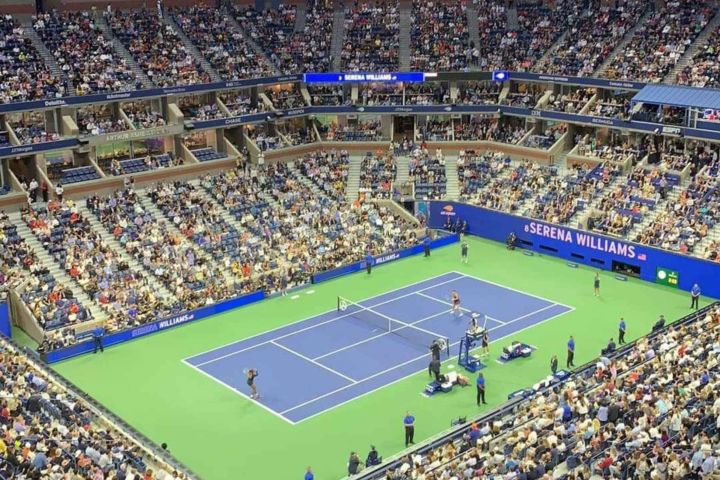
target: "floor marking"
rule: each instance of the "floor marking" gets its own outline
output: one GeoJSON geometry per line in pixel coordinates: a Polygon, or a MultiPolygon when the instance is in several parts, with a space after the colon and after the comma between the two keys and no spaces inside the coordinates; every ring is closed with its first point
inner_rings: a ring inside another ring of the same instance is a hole
{"type": "Polygon", "coordinates": [[[297,423],[282,415],[282,414],[250,397],[240,390],[224,382],[218,378],[189,363],[184,358],[182,362],[204,376],[225,387],[249,401],[259,406],[270,413],[286,422],[290,423],[291,425],[295,425],[297,423]]]}
{"type": "MultiPolygon", "coordinates": [[[[268,344],[275,340],[280,340],[318,327],[353,315],[353,313],[346,313],[318,323],[288,333],[257,344],[228,353],[197,364],[197,366],[203,366],[255,348],[264,345],[268,344]]],[[[259,336],[266,335],[274,331],[285,328],[294,324],[288,324],[288,325],[264,332],[244,340],[237,340],[228,344],[186,358],[186,360],[202,356],[209,353],[213,352],[238,343],[245,343],[259,336]]],[[[415,295],[418,291],[413,291],[412,293],[406,294],[369,306],[365,306],[365,308],[375,308],[395,301],[399,299],[415,295]]],[[[457,278],[439,283],[426,288],[427,289],[432,288],[461,279],[462,277],[457,278]]],[[[328,313],[336,312],[336,310],[332,310],[321,314],[316,315],[294,323],[298,323],[309,320],[328,313]]],[[[370,298],[362,301],[370,300],[375,297],[370,298]]],[[[376,297],[384,295],[384,294],[374,296],[376,297]]]]}
{"type": "MultiPolygon", "coordinates": [[[[450,306],[452,306],[452,303],[443,300],[426,294],[419,291],[417,294],[431,300],[450,306]]],[[[497,322],[501,324],[506,324],[507,322],[498,319],[487,315],[485,315],[487,319],[497,322]]],[[[460,310],[470,313],[473,313],[473,310],[468,309],[464,307],[460,307],[460,310]]]]}
{"type": "MultiPolygon", "coordinates": [[[[389,331],[381,329],[374,329],[373,332],[380,331],[384,333],[378,334],[349,345],[340,348],[330,352],[314,358],[316,360],[318,360],[349,349],[387,335],[393,334],[396,331],[389,331]]],[[[413,326],[427,320],[448,314],[444,311],[423,318],[411,323],[405,325],[413,326]]],[[[429,330],[427,332],[436,334],[438,338],[445,338],[445,336],[429,330]]],[[[396,330],[400,330],[407,327],[401,327],[396,330]]]]}
{"type": "Polygon", "coordinates": [[[354,384],[358,382],[356,380],[337,371],[310,358],[305,356],[298,352],[294,350],[273,341],[272,340],[271,344],[299,357],[300,358],[309,362],[341,377],[353,383],[354,384]]]}
{"type": "MultiPolygon", "coordinates": [[[[424,370],[417,371],[368,391],[318,412],[297,421],[296,424],[306,421],[316,416],[332,410],[370,394],[406,379],[424,370]]],[[[570,313],[576,309],[572,308],[568,310],[533,324],[520,329],[498,338],[497,341],[513,336],[530,328],[533,328],[565,314],[570,313]]],[[[345,387],[341,387],[335,390],[322,395],[316,398],[302,403],[280,412],[282,415],[315,402],[329,396],[344,390],[355,385],[350,385],[345,387]]],[[[357,385],[366,381],[406,365],[427,357],[427,353],[390,368],[357,381],[357,385]]],[[[488,333],[505,326],[505,324],[489,329],[488,333]]],[[[460,340],[450,344],[451,348],[460,344],[460,340]]],[[[509,320],[506,325],[511,324],[517,320],[509,320]]]]}
{"type": "Polygon", "coordinates": [[[460,274],[466,277],[481,281],[492,285],[519,293],[531,297],[546,301],[547,302],[559,305],[574,310],[574,308],[562,303],[552,300],[533,294],[529,293],[510,287],[491,281],[475,276],[456,271],[452,271],[455,273],[460,274]]]}
{"type": "Polygon", "coordinates": [[[292,296],[291,295],[291,300],[295,300],[300,298],[300,295],[296,294],[292,296]]]}
{"type": "MultiPolygon", "coordinates": [[[[189,363],[188,360],[231,345],[251,340],[252,338],[231,342],[227,344],[182,360],[186,364],[219,384],[231,389],[243,397],[257,404],[274,415],[293,425],[306,421],[399,382],[406,380],[424,370],[420,369],[407,375],[384,384],[307,416],[297,421],[290,420],[285,414],[311,404],[329,396],[424,358],[427,354],[396,365],[392,367],[350,384],[280,412],[276,411],[269,407],[250,398],[245,394],[195,366],[189,363]]],[[[465,278],[469,278],[510,290],[531,297],[552,303],[540,309],[508,321],[496,327],[490,328],[489,332],[496,330],[555,306],[563,306],[566,310],[493,340],[498,341],[518,334],[524,331],[538,326],[565,314],[575,311],[573,307],[502,285],[477,277],[459,272],[453,271],[391,290],[356,302],[361,303],[377,297],[382,297],[394,292],[407,289],[453,273],[460,276],[391,299],[365,308],[373,308],[424,292],[430,289],[465,278]]],[[[245,351],[280,339],[339,319],[348,315],[343,315],[274,339],[254,345],[240,351],[245,351]]],[[[336,311],[330,310],[256,335],[253,337],[264,336],[275,330],[284,329],[291,325],[307,321],[322,315],[336,311]]],[[[451,348],[459,345],[459,341],[450,344],[451,348]]],[[[451,364],[446,366],[451,370],[455,366],[451,364]]],[[[239,352],[233,353],[220,358],[224,358],[239,352]]],[[[205,363],[212,363],[219,358],[205,363]]],[[[451,361],[452,356],[444,362],[451,361]]],[[[433,297],[427,296],[435,300],[440,300],[433,297]]],[[[479,347],[473,350],[478,351],[479,347]]]]}
{"type": "Polygon", "coordinates": [[[309,291],[305,292],[306,295],[310,295],[315,293],[315,290],[307,290],[309,291]]]}

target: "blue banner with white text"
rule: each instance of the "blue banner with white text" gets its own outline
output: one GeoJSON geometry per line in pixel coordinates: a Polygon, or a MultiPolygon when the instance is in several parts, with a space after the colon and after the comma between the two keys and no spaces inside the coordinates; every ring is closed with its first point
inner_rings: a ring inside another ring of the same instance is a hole
{"type": "MultiPolygon", "coordinates": [[[[154,333],[189,323],[261,300],[265,298],[264,292],[259,291],[244,296],[206,306],[192,311],[185,312],[149,323],[130,329],[106,335],[102,340],[103,346],[109,346],[122,343],[154,333]]],[[[46,363],[53,363],[93,351],[93,340],[89,340],[64,348],[48,352],[45,358],[46,363]]]]}
{"type": "Polygon", "coordinates": [[[430,204],[430,226],[434,228],[442,228],[448,220],[454,224],[459,220],[468,222],[468,233],[500,242],[505,242],[511,232],[516,234],[519,247],[601,269],[612,270],[615,261],[638,269],[640,278],[655,283],[657,268],[679,271],[679,288],[689,291],[694,283],[699,283],[704,295],[720,299],[720,264],[629,242],[606,236],[526,218],[461,203],[435,201],[430,204]]]}
{"type": "MultiPolygon", "coordinates": [[[[313,283],[319,283],[362,270],[365,266],[364,261],[347,265],[334,269],[318,273],[313,276],[313,283]]],[[[415,246],[395,252],[388,253],[374,257],[374,261],[373,265],[379,265],[410,256],[423,252],[423,245],[415,245],[415,246]]],[[[444,236],[437,238],[431,242],[430,248],[433,249],[448,245],[459,241],[458,235],[452,235],[444,236]]]]}

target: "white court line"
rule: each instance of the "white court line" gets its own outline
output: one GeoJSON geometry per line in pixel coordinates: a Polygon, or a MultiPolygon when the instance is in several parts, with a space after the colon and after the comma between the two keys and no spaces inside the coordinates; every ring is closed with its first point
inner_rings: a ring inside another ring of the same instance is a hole
{"type": "MultiPolygon", "coordinates": [[[[188,360],[208,353],[217,350],[230,346],[237,343],[241,343],[256,337],[265,335],[274,331],[283,329],[292,325],[308,321],[320,316],[337,311],[333,309],[311,315],[311,316],[298,320],[252,336],[246,339],[235,340],[203,352],[187,357],[188,360]]],[[[442,282],[433,286],[437,286],[441,285],[462,279],[465,276],[461,273],[456,271],[452,271],[441,274],[387,291],[383,293],[377,294],[358,301],[355,303],[359,303],[367,301],[377,297],[385,295],[426,282],[430,281],[452,274],[460,275],[460,276],[447,281],[442,282]]],[[[434,288],[431,286],[427,288],[434,288]]]]}
{"type": "MultiPolygon", "coordinates": [[[[334,409],[384,388],[404,380],[424,370],[422,369],[393,381],[385,384],[356,396],[352,398],[336,404],[330,407],[297,421],[293,423],[295,425],[325,413],[334,409]]],[[[540,325],[561,316],[571,312],[575,310],[575,308],[570,306],[571,310],[566,311],[548,318],[537,323],[528,326],[497,339],[500,340],[517,334],[523,331],[540,325]]],[[[482,347],[477,347],[471,351],[478,351],[482,347]]],[[[442,363],[444,364],[453,359],[447,359],[442,363]]],[[[450,345],[451,347],[460,343],[456,342],[450,345]]],[[[501,327],[495,327],[489,330],[490,331],[501,327]]],[[[282,414],[286,413],[289,409],[280,413],[282,414]]],[[[514,320],[508,322],[508,324],[513,322],[514,320]]],[[[415,361],[423,357],[418,357],[415,361]]],[[[358,383],[361,383],[365,380],[362,380],[358,383]]],[[[299,407],[293,407],[292,410],[299,407]]],[[[309,404],[313,402],[305,402],[309,404]]]]}
{"type": "Polygon", "coordinates": [[[341,373],[312,359],[297,352],[289,348],[277,343],[272,340],[271,344],[288,352],[297,356],[302,359],[322,368],[351,382],[351,384],[355,384],[359,382],[356,380],[341,373]]]}
{"type": "Polygon", "coordinates": [[[502,288],[516,292],[527,296],[546,301],[547,302],[565,307],[574,310],[574,307],[569,306],[560,302],[559,302],[526,292],[491,281],[475,276],[462,273],[463,272],[454,271],[451,273],[456,273],[464,276],[470,278],[486,283],[502,288]]]}
{"type": "Polygon", "coordinates": [[[248,396],[238,389],[226,383],[212,375],[191,364],[184,359],[181,361],[196,371],[217,383],[231,390],[235,393],[254,403],[275,416],[293,425],[297,423],[293,421],[267,406],[248,396]]]}
{"type": "MultiPolygon", "coordinates": [[[[327,412],[364,396],[408,378],[416,374],[422,370],[419,370],[410,374],[363,393],[345,401],[341,402],[314,414],[295,422],[297,424],[305,421],[316,416],[327,412]]],[[[347,389],[354,385],[348,385],[327,393],[283,411],[279,413],[283,415],[297,409],[313,403],[326,397],[347,389]]],[[[508,334],[492,341],[497,341],[515,335],[527,329],[535,327],[553,319],[571,312],[576,309],[569,307],[571,309],[558,314],[508,334]]],[[[358,381],[357,385],[366,381],[389,372],[405,365],[427,357],[427,354],[424,354],[358,381]]],[[[526,317],[527,315],[509,321],[502,325],[487,330],[490,332],[502,328],[526,317]]],[[[457,341],[450,345],[451,348],[457,345],[461,342],[457,341]]],[[[442,363],[452,360],[451,357],[442,363]]],[[[556,305],[567,307],[564,305],[555,304],[556,305]]],[[[473,350],[478,351],[479,347],[473,350]]],[[[530,312],[533,314],[538,312],[530,312]]]]}
{"type": "MultiPolygon", "coordinates": [[[[546,301],[552,304],[536,311],[506,322],[505,326],[557,305],[568,308],[568,310],[493,340],[497,341],[520,333],[526,330],[540,325],[563,315],[576,311],[573,307],[486,280],[456,271],[452,271],[391,290],[381,294],[366,298],[356,303],[361,303],[376,297],[385,295],[417,285],[454,273],[460,276],[392,299],[366,308],[371,308],[419,293],[432,288],[466,278],[471,278],[546,301]]],[[[353,386],[349,385],[325,394],[281,412],[276,411],[269,407],[250,398],[242,392],[227,384],[189,363],[186,358],[183,362],[214,381],[230,389],[276,416],[293,425],[298,424],[335,409],[360,398],[416,375],[420,370],[390,382],[384,384],[322,410],[297,421],[289,420],[284,414],[313,403],[326,397],[353,386]]],[[[355,384],[359,384],[423,358],[428,355],[422,355],[360,380],[355,384]]],[[[293,324],[300,323],[321,315],[334,312],[333,309],[277,328],[257,335],[258,336],[264,335],[273,331],[282,329],[293,324]]],[[[234,341],[188,358],[193,358],[204,354],[246,340],[234,341]]],[[[491,332],[505,325],[501,325],[487,330],[491,332]]],[[[453,360],[452,356],[442,363],[446,363],[453,360]]],[[[340,318],[338,317],[323,323],[329,323],[340,318]]],[[[459,341],[451,344],[451,348],[458,345],[459,341]]],[[[245,350],[262,345],[257,344],[245,350]]],[[[305,330],[315,327],[309,327],[305,330]]]]}
{"type": "MultiPolygon", "coordinates": [[[[219,356],[198,364],[196,366],[203,366],[218,361],[272,342],[286,338],[318,327],[353,315],[355,313],[351,312],[345,314],[339,315],[325,321],[297,330],[291,332],[254,345],[219,356]]],[[[373,308],[387,304],[413,295],[424,290],[437,287],[463,278],[460,277],[442,282],[411,293],[405,294],[377,304],[364,307],[367,308],[373,308]]],[[[202,353],[194,355],[188,359],[198,357],[236,343],[243,343],[251,341],[255,337],[261,336],[286,327],[293,324],[288,325],[274,329],[244,340],[236,341],[230,343],[224,346],[217,347],[202,353]]],[[[300,321],[306,321],[325,314],[334,312],[337,310],[331,310],[308,318],[300,321]]],[[[385,295],[386,294],[375,295],[375,297],[385,295]]],[[[362,302],[374,298],[374,297],[368,299],[360,301],[362,302]]],[[[400,288],[402,289],[407,288],[408,286],[400,288]]]]}
{"type": "MultiPolygon", "coordinates": [[[[450,306],[452,306],[452,303],[444,301],[444,300],[425,294],[421,292],[417,292],[417,294],[428,299],[450,306]]],[[[485,315],[486,318],[501,324],[506,324],[507,322],[498,319],[487,315],[485,315]]],[[[460,307],[461,310],[469,313],[473,313],[475,311],[462,307],[460,307]]]]}
{"type": "MultiPolygon", "coordinates": [[[[344,347],[338,349],[314,358],[314,360],[318,360],[357,346],[368,342],[386,335],[392,334],[396,331],[384,331],[383,333],[373,336],[344,347]]],[[[448,315],[447,310],[433,315],[431,315],[411,323],[407,323],[406,325],[412,326],[430,319],[443,315],[448,315]]],[[[417,327],[428,332],[437,335],[435,336],[445,338],[445,336],[438,333],[423,329],[422,327],[417,327]]],[[[400,330],[406,327],[401,327],[396,330],[400,330]]]]}
{"type": "Polygon", "coordinates": [[[564,305],[556,304],[552,304],[532,312],[526,314],[520,317],[517,317],[517,318],[513,320],[516,321],[541,312],[556,306],[560,306],[565,307],[564,305]]]}

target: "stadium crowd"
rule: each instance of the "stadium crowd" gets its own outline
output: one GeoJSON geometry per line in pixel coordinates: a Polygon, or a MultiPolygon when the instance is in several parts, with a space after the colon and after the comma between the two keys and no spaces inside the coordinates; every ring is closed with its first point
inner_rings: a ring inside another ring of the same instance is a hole
{"type": "Polygon", "coordinates": [[[33,478],[54,479],[77,478],[110,479],[183,480],[186,476],[166,466],[160,466],[147,456],[145,451],[125,437],[105,420],[98,418],[84,399],[49,375],[21,353],[4,345],[0,346],[0,423],[3,433],[0,443],[2,454],[0,461],[0,474],[4,478],[33,478]]]}
{"type": "Polygon", "coordinates": [[[714,10],[703,2],[696,0],[672,0],[665,3],[663,7],[657,10],[639,27],[626,47],[624,54],[615,57],[604,74],[610,78],[655,83],[662,81],[671,71],[685,51],[714,15],[714,10]]]}
{"type": "Polygon", "coordinates": [[[718,53],[720,50],[720,27],[717,27],[712,33],[694,56],[690,60],[688,64],[677,75],[676,80],[678,84],[706,88],[718,88],[720,85],[720,64],[718,64],[718,53]]]}
{"type": "Polygon", "coordinates": [[[115,52],[111,41],[107,39],[89,12],[72,13],[68,12],[59,13],[55,11],[51,13],[41,13],[33,17],[33,27],[44,43],[53,54],[58,65],[71,83],[76,95],[130,90],[142,88],[142,83],[136,78],[130,66],[115,52]]]}
{"type": "Polygon", "coordinates": [[[710,311],[701,318],[641,339],[621,354],[611,357],[601,356],[594,366],[562,383],[547,379],[539,383],[541,391],[520,404],[510,414],[498,414],[472,423],[465,434],[423,453],[413,453],[401,459],[398,467],[385,473],[388,480],[463,478],[573,479],[606,478],[681,479],[712,478],[717,474],[718,463],[715,451],[720,402],[716,390],[716,345],[720,338],[720,311],[710,311]]]}
{"type": "Polygon", "coordinates": [[[267,10],[260,12],[250,7],[234,6],[233,14],[243,29],[256,43],[262,47],[272,62],[282,73],[293,74],[300,72],[328,72],[332,59],[330,52],[333,24],[333,10],[326,1],[310,1],[306,7],[303,31],[295,31],[297,20],[296,6],[280,4],[276,10],[267,10]]]}
{"type": "Polygon", "coordinates": [[[391,198],[393,185],[397,175],[397,164],[393,154],[388,153],[386,154],[380,153],[374,154],[369,151],[363,159],[361,164],[360,185],[361,192],[364,192],[375,198],[391,198]]]}
{"type": "Polygon", "coordinates": [[[209,83],[210,77],[184,45],[178,34],[172,26],[164,23],[156,14],[150,14],[145,11],[121,12],[116,11],[107,15],[107,19],[114,34],[125,46],[148,77],[159,87],[169,87],[202,83],[209,83]]]}
{"type": "Polygon", "coordinates": [[[349,17],[346,17],[345,26],[346,34],[345,43],[341,54],[342,66],[342,71],[358,71],[375,72],[398,71],[399,25],[399,12],[397,2],[371,1],[356,0],[350,8],[349,17]]]}
{"type": "Polygon", "coordinates": [[[412,71],[461,71],[465,69],[472,58],[472,45],[469,39],[467,20],[466,6],[463,2],[453,3],[445,3],[428,0],[413,0],[411,22],[411,39],[412,43],[411,66],[412,71]]]}
{"type": "Polygon", "coordinates": [[[499,152],[483,152],[469,151],[460,151],[458,155],[457,166],[460,195],[460,199],[467,199],[473,197],[479,190],[483,188],[500,175],[502,174],[503,170],[509,167],[511,162],[510,158],[499,152]]]}
{"type": "Polygon", "coordinates": [[[415,194],[417,198],[436,199],[440,199],[444,198],[447,188],[447,181],[445,167],[445,159],[441,150],[437,149],[432,155],[426,147],[422,146],[414,149],[408,163],[409,169],[409,180],[415,183],[415,194]]]}
{"type": "Polygon", "coordinates": [[[68,85],[66,79],[60,79],[53,74],[29,38],[25,37],[23,28],[16,19],[9,15],[2,15],[0,19],[0,68],[2,68],[3,80],[0,84],[0,102],[7,103],[18,101],[26,101],[58,97],[67,94],[68,85]]]}
{"type": "Polygon", "coordinates": [[[591,2],[590,8],[579,16],[575,22],[571,24],[566,34],[556,46],[553,54],[548,56],[546,60],[535,67],[535,71],[548,74],[586,77],[591,76],[603,62],[607,59],[619,42],[644,14],[648,7],[648,3],[641,0],[623,0],[606,5],[601,2],[591,2]]]}

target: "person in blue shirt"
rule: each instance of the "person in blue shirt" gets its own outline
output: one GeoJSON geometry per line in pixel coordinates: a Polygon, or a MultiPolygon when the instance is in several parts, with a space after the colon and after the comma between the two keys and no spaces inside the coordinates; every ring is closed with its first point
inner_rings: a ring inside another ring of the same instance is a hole
{"type": "Polygon", "coordinates": [[[691,292],[691,309],[694,308],[697,310],[699,307],[699,298],[701,294],[701,291],[699,286],[696,282],[692,287],[691,292]]]}
{"type": "Polygon", "coordinates": [[[99,348],[100,352],[104,352],[104,348],[102,344],[102,339],[104,334],[104,330],[101,326],[97,326],[92,332],[92,336],[94,344],[94,349],[93,353],[96,354],[99,348]]]}
{"type": "Polygon", "coordinates": [[[573,336],[570,336],[570,337],[567,344],[567,359],[566,366],[567,368],[574,367],[575,342],[573,336]]]}
{"type": "Polygon", "coordinates": [[[430,245],[431,241],[429,237],[427,235],[423,241],[424,255],[424,257],[430,257],[430,245]]]}
{"type": "Polygon", "coordinates": [[[476,381],[477,391],[477,395],[476,402],[479,407],[482,400],[482,404],[486,404],[485,397],[485,392],[486,384],[485,379],[482,373],[479,373],[476,381]]]}
{"type": "Polygon", "coordinates": [[[368,275],[371,274],[372,266],[374,259],[372,255],[368,253],[365,257],[365,262],[366,270],[368,275]]]}
{"type": "Polygon", "coordinates": [[[310,466],[308,466],[306,472],[305,477],[304,475],[304,480],[314,480],[314,475],[310,466]]]}
{"type": "Polygon", "coordinates": [[[619,337],[618,335],[619,341],[617,342],[621,345],[625,344],[626,323],[624,319],[624,318],[621,317],[619,324],[619,337]]]}
{"type": "Polygon", "coordinates": [[[405,416],[403,421],[405,432],[405,445],[407,448],[410,444],[414,444],[414,429],[415,417],[408,411],[405,416]]]}

